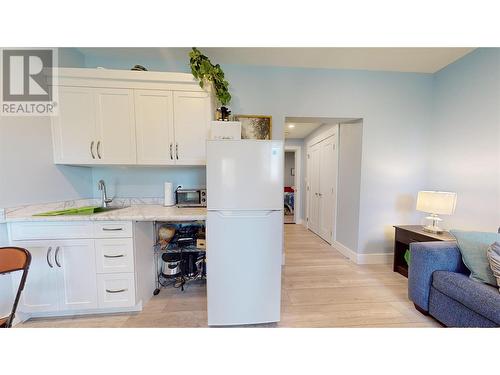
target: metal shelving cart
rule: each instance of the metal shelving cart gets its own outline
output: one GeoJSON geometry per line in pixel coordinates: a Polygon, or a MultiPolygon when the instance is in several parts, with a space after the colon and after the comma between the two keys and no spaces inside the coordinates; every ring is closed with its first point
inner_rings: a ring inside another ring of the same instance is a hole
{"type": "Polygon", "coordinates": [[[156,239],[154,247],[154,255],[156,270],[156,288],[153,294],[158,295],[162,287],[172,287],[179,288],[183,291],[186,284],[195,280],[206,280],[206,264],[205,249],[197,246],[197,241],[201,240],[205,240],[205,221],[192,221],[188,222],[155,222],[155,233],[156,239]],[[175,230],[174,235],[168,241],[162,240],[160,233],[162,228],[167,228],[171,231],[175,230]],[[171,276],[164,273],[164,269],[172,272],[171,276]],[[164,267],[170,267],[165,263],[172,263],[171,269],[164,267]],[[166,262],[165,259],[171,259],[171,262],[166,262]]]}

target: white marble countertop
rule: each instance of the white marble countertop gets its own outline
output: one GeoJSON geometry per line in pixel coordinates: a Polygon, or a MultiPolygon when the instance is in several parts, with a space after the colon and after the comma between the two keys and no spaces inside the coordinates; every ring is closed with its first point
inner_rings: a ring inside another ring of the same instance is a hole
{"type": "Polygon", "coordinates": [[[29,205],[6,211],[6,222],[45,221],[103,221],[107,220],[120,221],[183,221],[206,220],[207,212],[206,208],[202,207],[182,208],[174,207],[167,207],[157,204],[140,204],[91,215],[71,215],[49,216],[32,216],[35,214],[48,211],[60,209],[60,204],[29,205]]]}

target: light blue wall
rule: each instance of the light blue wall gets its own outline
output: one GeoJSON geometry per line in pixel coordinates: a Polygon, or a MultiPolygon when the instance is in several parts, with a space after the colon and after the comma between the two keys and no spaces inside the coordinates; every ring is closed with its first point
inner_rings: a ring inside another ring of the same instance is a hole
{"type": "Polygon", "coordinates": [[[435,74],[433,85],[434,98],[433,123],[430,139],[432,146],[430,155],[432,159],[429,165],[429,183],[425,188],[457,192],[458,196],[455,214],[445,218],[445,227],[486,231],[496,231],[500,224],[500,48],[490,49],[480,48],[435,74]]]}
{"type": "MultiPolygon", "coordinates": [[[[431,121],[432,75],[422,74],[313,69],[223,65],[233,98],[231,105],[232,113],[273,115],[273,138],[282,139],[285,116],[304,117],[324,117],[364,118],[363,160],[361,185],[360,228],[359,252],[392,252],[393,224],[415,223],[417,215],[414,209],[414,198],[418,190],[426,185],[426,134],[431,121]]],[[[123,58],[85,56],[86,67],[128,68],[135,63],[142,63],[151,68],[159,69],[168,65],[184,72],[188,71],[188,61],[136,61],[123,62],[123,58]]],[[[132,176],[138,176],[139,171],[132,171],[132,176]]],[[[158,185],[150,190],[158,191],[158,185]]]]}
{"type": "Polygon", "coordinates": [[[93,168],[93,193],[95,198],[100,197],[100,192],[97,188],[97,184],[100,179],[104,180],[107,186],[107,191],[111,197],[164,197],[164,182],[172,182],[174,186],[182,185],[185,187],[205,187],[206,183],[206,167],[125,167],[121,168],[117,167],[100,167],[98,168],[93,168]]]}

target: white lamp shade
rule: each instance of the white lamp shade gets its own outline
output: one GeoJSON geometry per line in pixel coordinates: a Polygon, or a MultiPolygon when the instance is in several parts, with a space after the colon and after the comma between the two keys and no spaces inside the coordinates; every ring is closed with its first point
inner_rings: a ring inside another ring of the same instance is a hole
{"type": "Polygon", "coordinates": [[[450,215],[454,213],[455,208],[456,204],[457,194],[450,192],[426,191],[419,191],[418,193],[416,210],[424,212],[435,214],[450,215]]]}

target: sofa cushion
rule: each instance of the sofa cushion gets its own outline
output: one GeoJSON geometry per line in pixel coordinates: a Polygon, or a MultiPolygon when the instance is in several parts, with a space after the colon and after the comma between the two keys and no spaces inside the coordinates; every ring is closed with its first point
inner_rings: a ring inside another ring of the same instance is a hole
{"type": "Polygon", "coordinates": [[[496,242],[490,246],[487,253],[490,264],[491,269],[496,279],[499,290],[500,292],[500,242],[496,242]]]}
{"type": "Polygon", "coordinates": [[[434,271],[432,286],[442,293],[459,302],[470,309],[482,315],[488,319],[500,325],[500,295],[496,288],[469,278],[463,274],[445,271],[434,271]]]}
{"type": "Polygon", "coordinates": [[[464,263],[471,272],[470,278],[495,286],[496,286],[496,280],[491,270],[487,256],[488,247],[495,241],[500,241],[500,233],[477,232],[456,230],[452,230],[451,232],[456,238],[464,263]]]}

